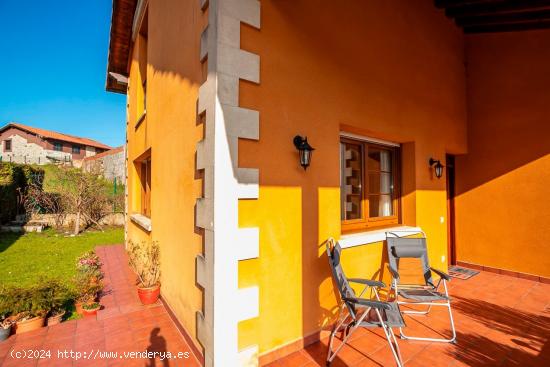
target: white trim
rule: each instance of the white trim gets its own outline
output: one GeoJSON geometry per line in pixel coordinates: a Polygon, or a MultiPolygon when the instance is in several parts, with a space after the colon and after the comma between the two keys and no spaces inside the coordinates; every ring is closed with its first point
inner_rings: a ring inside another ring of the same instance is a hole
{"type": "Polygon", "coordinates": [[[400,147],[400,143],[393,142],[385,140],[369,137],[347,132],[342,131],[341,133],[340,131],[340,137],[345,137],[353,139],[372,143],[389,146],[394,147],[400,147]]]}
{"type": "Polygon", "coordinates": [[[340,238],[338,242],[342,248],[347,248],[370,244],[380,242],[386,240],[386,232],[391,232],[401,236],[413,235],[417,234],[422,233],[422,229],[420,227],[400,226],[396,226],[394,227],[386,228],[363,232],[343,235],[340,238]]]}
{"type": "Polygon", "coordinates": [[[153,231],[152,230],[151,219],[143,215],[139,214],[131,214],[130,217],[131,221],[133,222],[145,230],[149,232],[153,231]]]}
{"type": "Polygon", "coordinates": [[[239,107],[239,79],[260,83],[260,56],[240,49],[240,23],[246,23],[258,29],[260,24],[260,2],[256,0],[199,0],[200,9],[208,9],[208,24],[200,37],[200,60],[207,63],[208,74],[207,79],[199,88],[198,113],[204,115],[204,139],[197,144],[197,169],[204,170],[204,188],[203,197],[197,199],[196,212],[196,225],[205,229],[205,250],[196,259],[197,281],[204,290],[204,310],[197,313],[197,336],[204,349],[205,367],[258,366],[258,345],[248,345],[239,351],[238,334],[238,322],[259,316],[259,287],[239,288],[239,261],[259,257],[259,228],[239,228],[238,199],[257,199],[259,194],[259,171],[255,168],[243,168],[238,165],[238,139],[259,140],[259,112],[239,107]]]}
{"type": "Polygon", "coordinates": [[[132,42],[135,42],[138,33],[145,13],[145,10],[148,4],[148,0],[138,0],[138,1],[134,15],[133,19],[132,30],[132,42]]]}

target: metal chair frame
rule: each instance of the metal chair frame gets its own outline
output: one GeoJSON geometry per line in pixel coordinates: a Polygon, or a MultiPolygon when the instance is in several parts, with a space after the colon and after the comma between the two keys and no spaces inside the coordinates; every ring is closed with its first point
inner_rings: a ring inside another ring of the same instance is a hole
{"type": "MultiPolygon", "coordinates": [[[[451,308],[451,301],[448,292],[447,281],[450,281],[450,276],[437,269],[430,267],[430,271],[432,271],[439,275],[439,280],[436,285],[432,284],[422,285],[402,285],[402,289],[425,289],[429,287],[434,291],[445,295],[446,300],[436,300],[427,302],[406,300],[408,298],[399,295],[399,286],[398,282],[399,278],[398,269],[389,268],[392,278],[392,284],[391,289],[393,290],[394,298],[398,305],[411,305],[428,306],[425,311],[402,310],[401,314],[420,315],[428,315],[431,310],[432,306],[438,306],[447,307],[452,335],[451,338],[431,338],[405,335],[403,328],[399,328],[401,339],[405,339],[431,342],[456,343],[456,331],[451,308]],[[439,292],[442,283],[444,288],[444,293],[439,292]]],[[[425,232],[421,231],[419,232],[415,231],[407,235],[418,234],[422,234],[422,238],[427,239],[425,232]]],[[[386,232],[386,236],[391,235],[395,237],[400,238],[395,232],[386,232]]],[[[398,231],[407,233],[409,231],[398,231]]]]}
{"type": "MultiPolygon", "coordinates": [[[[339,286],[338,289],[340,295],[339,312],[337,320],[329,337],[328,352],[326,361],[326,365],[330,366],[337,354],[343,347],[354,332],[360,327],[368,327],[362,324],[367,316],[374,310],[378,321],[380,325],[369,327],[378,327],[382,327],[396,363],[398,367],[403,367],[403,363],[398,343],[392,328],[385,322],[381,311],[390,309],[389,303],[381,301],[377,289],[379,287],[385,287],[384,283],[377,281],[364,279],[350,278],[346,277],[343,281],[350,283],[364,284],[365,286],[358,297],[346,297],[340,288],[340,281],[336,276],[331,262],[331,269],[334,277],[339,286]],[[342,343],[333,351],[332,349],[334,336],[343,329],[343,336],[342,343]],[[375,296],[376,300],[367,299],[361,298],[368,289],[371,289],[375,296]],[[362,313],[357,312],[356,308],[362,310],[362,313]]],[[[335,244],[335,240],[331,238],[327,242],[327,253],[330,262],[332,259],[331,253],[335,244]]]]}

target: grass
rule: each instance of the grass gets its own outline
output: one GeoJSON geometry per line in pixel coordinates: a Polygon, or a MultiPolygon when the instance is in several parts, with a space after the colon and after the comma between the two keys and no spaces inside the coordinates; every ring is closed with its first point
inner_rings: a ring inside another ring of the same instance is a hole
{"type": "Polygon", "coordinates": [[[97,245],[123,244],[124,232],[123,228],[110,228],[102,232],[98,231],[87,231],[78,236],[71,237],[51,229],[40,233],[28,233],[24,234],[8,233],[0,233],[0,285],[12,285],[27,286],[34,285],[43,276],[49,278],[57,278],[68,284],[76,273],[76,268],[75,264],[77,257],[87,251],[93,250],[97,245]]]}

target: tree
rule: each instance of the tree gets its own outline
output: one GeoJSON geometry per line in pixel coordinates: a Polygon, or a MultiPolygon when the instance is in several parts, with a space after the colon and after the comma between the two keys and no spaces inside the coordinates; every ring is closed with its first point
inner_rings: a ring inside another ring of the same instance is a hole
{"type": "Polygon", "coordinates": [[[102,228],[98,221],[109,212],[109,199],[106,193],[105,181],[93,173],[84,172],[78,169],[65,167],[61,167],[59,171],[60,172],[59,183],[64,190],[60,193],[71,212],[75,214],[74,233],[75,235],[80,233],[83,222],[91,222],[102,228]]]}
{"type": "Polygon", "coordinates": [[[94,224],[101,228],[100,220],[113,211],[113,203],[120,198],[109,193],[111,184],[94,172],[85,172],[76,168],[64,166],[58,166],[50,175],[48,191],[37,185],[30,188],[26,201],[27,212],[34,212],[42,210],[56,215],[56,226],[62,226],[67,214],[75,214],[73,234],[79,234],[84,227],[94,224]]]}

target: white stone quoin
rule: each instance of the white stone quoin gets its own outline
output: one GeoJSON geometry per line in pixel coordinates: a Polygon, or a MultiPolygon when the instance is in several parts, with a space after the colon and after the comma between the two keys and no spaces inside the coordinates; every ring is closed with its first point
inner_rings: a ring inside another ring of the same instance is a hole
{"type": "Polygon", "coordinates": [[[259,316],[259,287],[238,288],[238,261],[259,257],[259,230],[255,228],[238,228],[238,199],[258,199],[258,183],[259,173],[257,169],[238,167],[238,138],[258,140],[260,136],[259,125],[259,112],[239,107],[239,79],[260,83],[260,56],[240,49],[240,22],[260,29],[260,2],[256,0],[198,0],[202,10],[208,8],[209,24],[200,36],[201,46],[199,59],[208,63],[208,78],[199,90],[198,112],[205,115],[205,137],[197,146],[197,167],[204,170],[204,196],[197,200],[197,225],[205,230],[205,252],[196,259],[197,281],[204,289],[204,310],[197,314],[198,337],[205,350],[205,364],[209,367],[258,366],[258,345],[249,345],[241,351],[238,347],[238,322],[259,316]]]}

